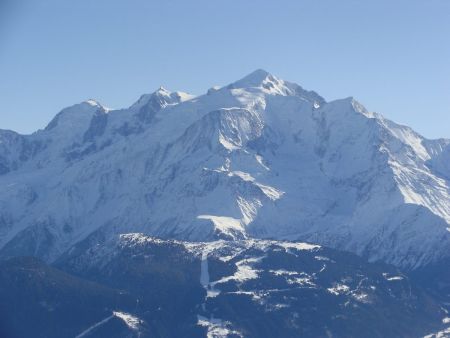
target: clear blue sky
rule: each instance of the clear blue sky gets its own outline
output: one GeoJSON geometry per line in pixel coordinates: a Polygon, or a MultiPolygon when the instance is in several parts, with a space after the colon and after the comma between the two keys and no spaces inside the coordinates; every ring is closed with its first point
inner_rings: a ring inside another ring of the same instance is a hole
{"type": "Polygon", "coordinates": [[[354,96],[370,110],[379,112],[400,123],[407,124],[428,137],[450,137],[450,0],[340,0],[271,0],[158,0],[0,0],[0,128],[28,133],[45,126],[54,115],[64,107],[92,97],[112,108],[126,107],[136,100],[140,94],[154,91],[160,84],[172,90],[182,90],[197,94],[204,93],[210,86],[227,84],[258,68],[262,68],[284,79],[296,82],[306,88],[315,90],[328,100],[350,96],[354,96]]]}

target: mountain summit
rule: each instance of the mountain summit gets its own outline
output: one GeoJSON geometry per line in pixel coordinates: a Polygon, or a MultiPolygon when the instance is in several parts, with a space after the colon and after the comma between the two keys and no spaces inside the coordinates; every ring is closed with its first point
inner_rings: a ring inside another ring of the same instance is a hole
{"type": "Polygon", "coordinates": [[[381,260],[411,269],[442,260],[450,255],[450,140],[428,140],[407,127],[395,123],[367,110],[353,98],[328,102],[319,95],[296,84],[282,80],[262,70],[258,70],[240,80],[197,97],[161,88],[154,93],[144,95],[128,109],[108,110],[93,100],[64,109],[46,128],[31,135],[20,135],[10,131],[0,131],[0,248],[3,255],[33,255],[52,262],[81,241],[91,236],[111,236],[118,233],[139,232],[164,238],[201,241],[217,239],[271,238],[307,241],[354,252],[372,260],[381,260]]]}

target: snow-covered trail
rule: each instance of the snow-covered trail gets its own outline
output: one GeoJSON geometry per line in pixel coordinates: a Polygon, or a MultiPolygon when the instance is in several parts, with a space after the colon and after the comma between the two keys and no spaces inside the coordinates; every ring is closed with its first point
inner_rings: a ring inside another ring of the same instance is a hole
{"type": "Polygon", "coordinates": [[[204,249],[202,253],[201,260],[201,267],[200,282],[201,284],[205,289],[207,293],[206,294],[205,303],[206,299],[210,297],[214,297],[220,294],[220,290],[215,289],[215,286],[216,282],[211,282],[210,279],[208,261],[208,257],[209,251],[208,249],[204,249]]]}
{"type": "Polygon", "coordinates": [[[97,328],[101,326],[106,323],[114,317],[116,317],[115,316],[114,312],[113,314],[97,323],[93,325],[75,337],[76,338],[80,338],[84,337],[93,331],[97,328]]]}
{"type": "Polygon", "coordinates": [[[97,328],[105,324],[114,317],[121,319],[131,330],[136,331],[140,334],[139,331],[141,323],[142,325],[142,320],[128,313],[118,311],[114,311],[113,314],[91,326],[87,329],[75,337],[76,338],[80,338],[84,337],[92,332],[97,328]]]}
{"type": "Polygon", "coordinates": [[[201,260],[201,267],[200,282],[202,286],[206,289],[208,288],[209,284],[209,275],[208,258],[207,260],[208,254],[208,250],[206,249],[204,249],[202,253],[201,260]]]}
{"type": "MultiPolygon", "coordinates": [[[[214,315],[210,313],[208,317],[197,315],[198,320],[197,325],[202,326],[207,328],[207,338],[225,338],[231,335],[237,336],[241,336],[238,332],[231,329],[231,323],[223,320],[219,318],[214,318],[214,315]]],[[[207,310],[206,305],[208,298],[216,296],[220,294],[220,290],[214,288],[215,283],[210,281],[209,269],[208,262],[208,255],[210,251],[207,247],[202,250],[201,262],[200,283],[204,288],[206,292],[205,296],[204,301],[201,306],[204,314],[207,314],[207,310]]]]}

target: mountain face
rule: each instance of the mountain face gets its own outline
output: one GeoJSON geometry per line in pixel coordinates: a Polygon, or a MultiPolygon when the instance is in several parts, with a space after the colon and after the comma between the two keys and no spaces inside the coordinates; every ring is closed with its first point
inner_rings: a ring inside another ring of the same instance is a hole
{"type": "Polygon", "coordinates": [[[210,241],[218,238],[240,240],[263,238],[306,241],[356,253],[373,261],[380,260],[408,269],[415,269],[447,260],[450,254],[450,140],[427,140],[407,127],[401,126],[367,110],[352,98],[328,102],[316,93],[259,70],[223,88],[212,88],[204,95],[195,97],[181,92],[172,93],[162,88],[152,94],[144,95],[128,109],[110,110],[92,100],[64,109],[45,128],[31,135],[22,135],[9,131],[0,131],[0,253],[5,256],[31,255],[52,263],[91,234],[113,238],[119,233],[139,232],[162,238],[195,241],[210,241]]]}
{"type": "Polygon", "coordinates": [[[76,245],[71,252],[64,255],[51,268],[35,259],[14,258],[0,263],[0,335],[7,337],[44,337],[48,338],[83,337],[282,337],[420,337],[428,333],[442,331],[442,320],[446,315],[439,304],[397,268],[379,263],[369,263],[355,255],[304,243],[254,239],[230,241],[194,242],[163,240],[134,233],[105,238],[94,234],[76,245]]]}

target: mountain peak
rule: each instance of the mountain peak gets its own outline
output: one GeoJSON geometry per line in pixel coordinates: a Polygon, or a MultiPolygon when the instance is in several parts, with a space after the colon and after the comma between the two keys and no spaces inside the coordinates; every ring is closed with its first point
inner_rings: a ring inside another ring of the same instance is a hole
{"type": "Polygon", "coordinates": [[[168,105],[172,105],[176,104],[192,99],[194,96],[187,93],[178,91],[172,92],[168,90],[161,85],[155,92],[148,94],[143,94],[131,107],[131,109],[140,109],[145,106],[150,104],[154,109],[158,110],[168,105]]]}
{"type": "Polygon", "coordinates": [[[89,120],[96,112],[105,113],[109,110],[96,101],[92,99],[87,100],[79,103],[65,108],[58,113],[46,127],[45,129],[50,130],[54,129],[58,125],[66,125],[69,129],[71,125],[72,126],[82,123],[81,121],[89,120]]]}
{"type": "Polygon", "coordinates": [[[231,84],[226,88],[233,89],[241,88],[250,89],[250,88],[260,90],[266,94],[288,96],[295,96],[312,103],[316,106],[320,106],[326,102],[325,99],[313,91],[308,91],[304,89],[298,84],[285,81],[262,69],[258,69],[243,78],[231,84]]]}
{"type": "Polygon", "coordinates": [[[263,69],[256,69],[256,70],[252,72],[243,78],[246,79],[251,80],[262,81],[268,77],[273,75],[270,74],[270,73],[263,69]]]}
{"type": "Polygon", "coordinates": [[[161,86],[152,94],[157,95],[169,96],[171,93],[171,91],[170,91],[162,86],[161,86]]]}
{"type": "Polygon", "coordinates": [[[233,83],[233,87],[238,88],[260,87],[261,86],[269,79],[275,79],[275,77],[266,71],[262,69],[257,69],[243,78],[233,83]]]}

